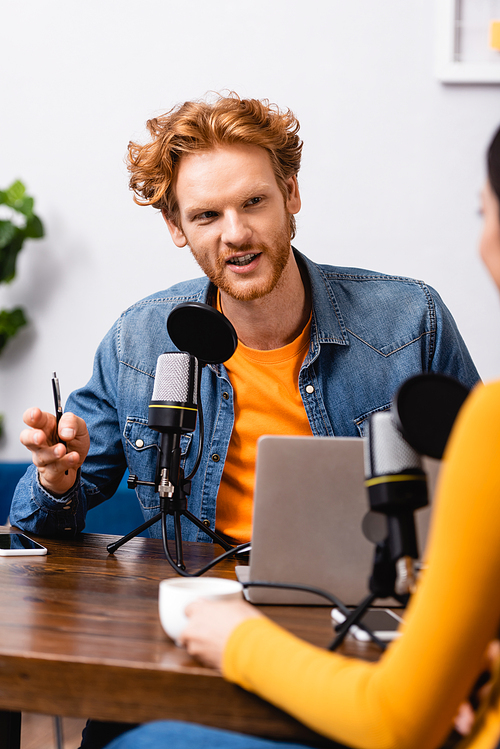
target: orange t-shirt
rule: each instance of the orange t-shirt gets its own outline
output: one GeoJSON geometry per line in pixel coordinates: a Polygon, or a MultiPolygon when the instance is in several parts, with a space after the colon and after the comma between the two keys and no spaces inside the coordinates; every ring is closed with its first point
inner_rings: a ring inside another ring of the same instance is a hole
{"type": "Polygon", "coordinates": [[[303,331],[293,342],[281,348],[272,350],[257,350],[249,348],[239,342],[235,353],[225,364],[234,393],[234,425],[217,499],[216,520],[216,530],[234,541],[241,543],[251,540],[255,463],[258,436],[269,434],[294,435],[311,435],[312,433],[298,387],[299,372],[309,347],[311,318],[303,331]]]}

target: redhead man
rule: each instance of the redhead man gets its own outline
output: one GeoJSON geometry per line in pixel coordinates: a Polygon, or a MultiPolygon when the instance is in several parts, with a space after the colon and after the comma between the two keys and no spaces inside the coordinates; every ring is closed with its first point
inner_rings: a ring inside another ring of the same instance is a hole
{"type": "MultiPolygon", "coordinates": [[[[302,148],[296,116],[264,101],[242,99],[233,94],[210,101],[187,102],[148,122],[150,141],[144,145],[130,143],[128,162],[136,203],[160,209],[176,247],[189,248],[205,275],[151,295],[125,311],[99,346],[90,383],[71,395],[59,426],[59,441],[53,439],[55,417],[36,408],[27,409],[21,440],[32,453],[33,464],[18,486],[9,517],[20,527],[38,534],[70,536],[84,530],[86,511],[112,496],[126,468],[143,479],[154,477],[159,435],[148,428],[148,415],[158,355],[176,350],[165,325],[169,312],[181,302],[202,301],[219,308],[233,324],[240,341],[233,357],[223,365],[205,366],[200,387],[205,420],[205,442],[200,466],[193,480],[189,503],[190,511],[232,542],[250,541],[256,440],[262,434],[362,436],[365,422],[372,412],[389,408],[394,393],[405,379],[420,372],[444,372],[471,388],[479,377],[451,315],[436,292],[421,281],[364,270],[316,264],[291,246],[301,202],[298,180],[302,148]]],[[[137,495],[146,520],[158,513],[158,496],[152,487],[138,486],[137,495]]],[[[190,472],[197,456],[198,432],[181,438],[186,473],[190,472]]],[[[204,533],[189,522],[182,529],[185,540],[210,540],[204,533]]],[[[151,527],[151,535],[160,536],[159,522],[151,527]]]]}

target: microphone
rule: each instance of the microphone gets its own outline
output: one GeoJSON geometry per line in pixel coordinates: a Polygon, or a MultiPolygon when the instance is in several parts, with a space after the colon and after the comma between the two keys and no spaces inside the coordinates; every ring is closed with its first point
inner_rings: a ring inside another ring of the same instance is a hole
{"type": "Polygon", "coordinates": [[[179,479],[180,459],[180,434],[194,432],[196,427],[198,411],[199,366],[196,357],[184,352],[165,353],[158,357],[152,398],[149,405],[148,426],[162,434],[156,469],[155,487],[161,497],[172,496],[179,479]]]}
{"type": "Polygon", "coordinates": [[[394,398],[392,412],[398,428],[406,440],[418,453],[441,460],[455,420],[470,391],[467,387],[451,377],[438,373],[423,373],[409,378],[400,387],[394,398]]]}
{"type": "MultiPolygon", "coordinates": [[[[405,595],[413,590],[415,583],[414,560],[418,559],[418,550],[413,512],[428,504],[426,475],[422,468],[422,462],[419,454],[405,439],[398,428],[390,412],[379,412],[372,415],[368,423],[365,447],[365,479],[371,511],[386,516],[386,537],[390,557],[396,568],[395,592],[399,595],[405,595]]],[[[370,539],[368,528],[371,524],[365,522],[363,528],[370,539]]],[[[376,541],[379,545],[382,539],[378,528],[376,541]]]]}
{"type": "Polygon", "coordinates": [[[171,339],[180,351],[188,352],[197,358],[203,366],[207,364],[217,364],[227,361],[235,352],[238,341],[236,332],[231,322],[219,311],[204,303],[196,302],[187,302],[177,305],[170,313],[167,320],[167,329],[171,339]]]}
{"type": "Polygon", "coordinates": [[[450,376],[434,373],[422,373],[406,380],[395,394],[390,412],[374,413],[368,423],[365,456],[365,474],[371,511],[364,518],[362,528],[365,536],[381,549],[387,540],[391,561],[396,565],[395,591],[400,594],[411,592],[415,577],[413,560],[418,558],[413,511],[428,504],[426,477],[422,467],[420,454],[441,460],[450,433],[458,413],[469,393],[469,389],[450,376]]]}

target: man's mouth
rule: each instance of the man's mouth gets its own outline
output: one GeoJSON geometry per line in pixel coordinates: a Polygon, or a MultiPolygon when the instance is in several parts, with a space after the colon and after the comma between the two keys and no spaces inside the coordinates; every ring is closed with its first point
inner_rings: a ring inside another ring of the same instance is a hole
{"type": "Polygon", "coordinates": [[[239,266],[245,266],[250,264],[260,253],[256,253],[254,254],[250,253],[245,255],[237,257],[230,258],[227,262],[229,264],[239,266]]]}

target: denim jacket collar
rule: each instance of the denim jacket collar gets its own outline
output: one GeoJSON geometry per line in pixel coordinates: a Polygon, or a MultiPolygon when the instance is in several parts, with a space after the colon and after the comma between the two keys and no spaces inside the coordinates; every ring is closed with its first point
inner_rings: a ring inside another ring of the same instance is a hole
{"type": "Polygon", "coordinates": [[[321,267],[312,262],[293,247],[297,262],[305,267],[310,281],[313,303],[313,322],[311,334],[311,339],[319,344],[324,343],[332,343],[340,345],[349,345],[349,341],[339,305],[330,284],[329,285],[321,267]]]}

